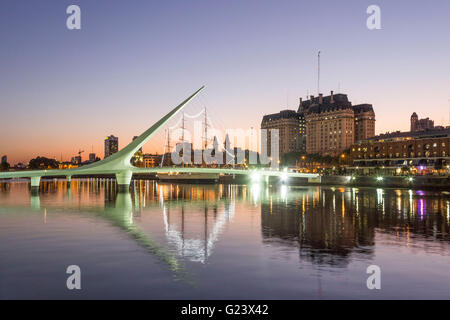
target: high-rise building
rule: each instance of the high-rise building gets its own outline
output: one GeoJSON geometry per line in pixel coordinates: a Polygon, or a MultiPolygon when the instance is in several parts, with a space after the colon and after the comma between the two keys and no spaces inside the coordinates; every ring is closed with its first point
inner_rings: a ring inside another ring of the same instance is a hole
{"type": "Polygon", "coordinates": [[[118,152],[118,137],[113,136],[115,135],[111,135],[105,138],[105,151],[104,158],[106,158],[111,155],[117,152],[118,152]]]}
{"type": "Polygon", "coordinates": [[[359,141],[367,139],[371,137],[375,136],[375,114],[372,105],[368,104],[361,104],[353,106],[354,114],[354,122],[355,124],[354,129],[355,143],[359,141]]]}
{"type": "Polygon", "coordinates": [[[1,157],[1,164],[6,164],[7,162],[7,155],[5,155],[1,157]]]}
{"type": "Polygon", "coordinates": [[[306,127],[306,152],[310,154],[316,154],[336,156],[350,147],[354,142],[371,137],[375,135],[375,115],[372,105],[368,104],[364,104],[352,106],[346,94],[334,94],[332,90],[330,95],[325,97],[321,94],[317,97],[311,96],[309,100],[302,101],[298,111],[305,113],[306,127]]]}
{"type": "Polygon", "coordinates": [[[415,112],[411,115],[410,122],[410,131],[412,132],[430,130],[434,128],[434,121],[428,118],[428,117],[423,119],[419,119],[417,113],[415,112]]]}
{"type": "Polygon", "coordinates": [[[94,162],[96,158],[96,154],[94,153],[89,153],[89,162],[94,162]]]}
{"type": "Polygon", "coordinates": [[[283,110],[281,112],[264,116],[261,125],[261,129],[267,129],[267,154],[271,157],[271,138],[270,129],[279,129],[279,150],[280,156],[292,151],[301,151],[300,140],[300,134],[302,126],[301,124],[304,119],[303,114],[299,114],[294,110],[283,110]]]}
{"type": "MultiPolygon", "coordinates": [[[[291,151],[295,151],[312,154],[316,154],[336,156],[351,146],[354,142],[370,138],[375,135],[375,114],[372,105],[368,104],[362,104],[353,106],[346,94],[335,94],[332,90],[330,95],[324,97],[322,93],[318,97],[310,96],[310,99],[303,101],[301,97],[297,113],[293,110],[285,110],[278,113],[264,116],[261,125],[261,129],[279,129],[279,144],[280,156],[291,151]]],[[[271,138],[268,133],[268,142],[267,149],[270,156],[270,150],[271,138]]]]}

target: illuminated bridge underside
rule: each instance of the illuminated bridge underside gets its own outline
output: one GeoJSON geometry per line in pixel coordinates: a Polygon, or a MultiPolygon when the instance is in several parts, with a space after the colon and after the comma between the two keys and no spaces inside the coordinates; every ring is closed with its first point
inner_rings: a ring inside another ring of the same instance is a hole
{"type": "MultiPolygon", "coordinates": [[[[133,173],[141,174],[146,173],[171,172],[172,173],[194,173],[237,174],[254,175],[254,171],[249,170],[214,168],[175,168],[171,167],[145,168],[138,168],[131,165],[130,161],[134,154],[161,128],[171,119],[191,100],[205,87],[203,86],[171,111],[120,151],[100,161],[79,168],[60,170],[40,170],[28,171],[6,172],[0,173],[0,179],[5,178],[31,178],[31,187],[39,187],[41,177],[46,177],[66,176],[69,182],[72,176],[100,175],[105,174],[115,174],[118,185],[128,187],[130,183],[133,173]]],[[[258,176],[265,176],[295,177],[312,178],[318,178],[319,174],[308,174],[287,172],[271,170],[258,170],[258,176]]]]}

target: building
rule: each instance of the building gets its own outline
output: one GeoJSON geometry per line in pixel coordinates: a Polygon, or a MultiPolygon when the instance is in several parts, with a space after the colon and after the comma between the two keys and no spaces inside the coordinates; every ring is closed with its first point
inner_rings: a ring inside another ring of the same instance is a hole
{"type": "Polygon", "coordinates": [[[156,155],[148,154],[144,154],[143,157],[143,164],[145,168],[152,168],[157,166],[160,165],[162,159],[162,155],[156,155]]]}
{"type": "MultiPolygon", "coordinates": [[[[335,94],[332,90],[328,97],[321,94],[317,97],[312,96],[307,100],[303,101],[301,97],[297,113],[293,110],[285,110],[278,113],[264,116],[261,125],[261,129],[278,129],[280,142],[280,156],[291,151],[295,151],[303,153],[336,156],[348,149],[357,141],[365,140],[375,135],[375,114],[372,105],[366,104],[352,105],[346,94],[335,94]]],[[[271,138],[268,134],[267,149],[270,156],[270,148],[271,138]]]]}
{"type": "Polygon", "coordinates": [[[80,155],[79,156],[75,156],[71,158],[71,163],[76,165],[80,165],[82,161],[82,159],[80,155]]]}
{"type": "Polygon", "coordinates": [[[335,94],[332,90],[330,95],[325,97],[321,94],[317,97],[311,96],[309,100],[302,101],[298,111],[305,114],[306,128],[306,152],[310,154],[315,154],[336,156],[352,146],[354,142],[371,137],[375,135],[375,115],[372,105],[368,104],[357,105],[353,106],[346,94],[335,94]]]}
{"type": "Polygon", "coordinates": [[[428,117],[423,119],[419,119],[417,113],[415,112],[411,115],[410,122],[410,131],[413,132],[420,131],[429,130],[434,128],[434,121],[429,119],[428,117]]]}
{"type": "Polygon", "coordinates": [[[261,129],[267,129],[267,154],[271,157],[271,138],[270,129],[279,129],[279,152],[281,156],[292,151],[302,151],[300,135],[301,136],[302,121],[304,124],[304,116],[294,110],[283,110],[281,112],[264,116],[261,125],[261,129]]]}
{"type": "Polygon", "coordinates": [[[7,155],[5,155],[1,157],[1,164],[6,164],[7,162],[7,155]]]}
{"type": "Polygon", "coordinates": [[[117,152],[118,152],[118,137],[113,136],[115,135],[111,135],[105,138],[104,146],[105,148],[104,158],[106,158],[111,155],[117,152]]]}
{"type": "Polygon", "coordinates": [[[354,166],[365,170],[369,173],[369,169],[379,168],[388,169],[392,169],[391,172],[405,168],[412,171],[441,168],[450,164],[450,127],[430,130],[424,131],[396,132],[384,134],[359,142],[352,146],[350,153],[354,166]]]}
{"type": "Polygon", "coordinates": [[[361,104],[353,106],[354,114],[355,119],[354,120],[355,125],[354,126],[354,137],[355,142],[367,139],[375,136],[375,114],[372,105],[368,104],[361,104]]]}
{"type": "Polygon", "coordinates": [[[89,162],[95,162],[96,158],[96,154],[94,153],[89,153],[89,162]]]}

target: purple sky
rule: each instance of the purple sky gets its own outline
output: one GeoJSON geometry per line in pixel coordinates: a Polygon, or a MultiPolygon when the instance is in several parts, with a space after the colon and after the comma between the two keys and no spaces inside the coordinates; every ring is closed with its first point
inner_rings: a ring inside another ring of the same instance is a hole
{"type": "MultiPolygon", "coordinates": [[[[316,50],[322,50],[321,88],[326,95],[331,90],[347,93],[352,103],[373,103],[377,118],[376,133],[409,129],[409,116],[414,110],[422,117],[430,117],[438,124],[449,124],[450,74],[450,45],[448,34],[450,27],[450,0],[418,1],[414,0],[278,1],[254,0],[180,1],[129,1],[1,0],[0,5],[0,155],[7,154],[10,162],[27,161],[34,156],[41,155],[69,160],[80,148],[88,154],[92,149],[102,157],[104,136],[111,134],[119,136],[119,146],[123,147],[191,93],[205,83],[206,91],[185,110],[193,115],[206,106],[212,119],[221,129],[259,127],[262,115],[288,108],[297,109],[298,97],[317,92],[316,50]],[[66,28],[66,6],[77,3],[82,9],[82,30],[72,32],[66,28]],[[366,8],[374,3],[381,7],[382,30],[369,31],[366,27],[366,8]]],[[[143,148],[146,152],[162,151],[161,134],[143,148]]]]}

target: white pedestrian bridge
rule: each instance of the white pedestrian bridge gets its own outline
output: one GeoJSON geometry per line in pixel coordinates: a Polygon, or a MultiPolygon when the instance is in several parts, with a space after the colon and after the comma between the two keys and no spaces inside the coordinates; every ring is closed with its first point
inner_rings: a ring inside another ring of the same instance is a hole
{"type": "Polygon", "coordinates": [[[259,179],[261,177],[277,176],[281,178],[298,177],[314,179],[318,178],[319,174],[289,172],[276,170],[254,170],[215,168],[176,167],[139,168],[132,165],[130,161],[134,154],[161,128],[171,119],[191,100],[205,87],[203,86],[195,92],[180,104],[120,151],[100,161],[77,168],[60,170],[56,169],[52,170],[32,170],[1,172],[0,179],[13,178],[30,178],[32,188],[39,188],[41,177],[49,177],[64,176],[70,182],[72,176],[82,176],[110,174],[114,174],[120,190],[128,190],[131,180],[133,174],[139,174],[165,172],[174,173],[207,173],[212,174],[251,175],[259,179]]]}

